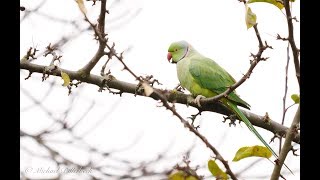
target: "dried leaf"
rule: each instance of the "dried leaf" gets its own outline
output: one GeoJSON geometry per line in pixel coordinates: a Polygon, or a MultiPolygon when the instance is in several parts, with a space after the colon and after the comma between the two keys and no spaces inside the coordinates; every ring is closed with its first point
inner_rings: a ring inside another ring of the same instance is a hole
{"type": "Polygon", "coordinates": [[[144,88],[144,92],[146,96],[150,96],[153,92],[154,91],[152,87],[148,84],[146,83],[142,83],[142,87],[144,88]]]}
{"type": "Polygon", "coordinates": [[[86,15],[87,11],[85,6],[83,0],[76,0],[76,1],[81,12],[85,15],[86,15]]]}

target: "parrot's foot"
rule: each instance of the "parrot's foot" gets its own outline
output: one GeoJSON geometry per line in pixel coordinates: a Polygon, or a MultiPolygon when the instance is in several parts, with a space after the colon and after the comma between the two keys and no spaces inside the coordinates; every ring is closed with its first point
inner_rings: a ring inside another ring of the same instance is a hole
{"type": "Polygon", "coordinates": [[[194,99],[194,103],[195,103],[200,107],[201,107],[200,100],[207,97],[200,95],[199,95],[194,99]]]}

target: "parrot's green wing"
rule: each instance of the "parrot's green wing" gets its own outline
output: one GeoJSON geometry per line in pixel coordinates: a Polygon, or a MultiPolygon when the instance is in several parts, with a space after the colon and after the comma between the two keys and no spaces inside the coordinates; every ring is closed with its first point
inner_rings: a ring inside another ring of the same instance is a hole
{"type": "MultiPolygon", "coordinates": [[[[190,62],[189,67],[189,71],[194,79],[201,87],[209,90],[212,91],[217,94],[220,94],[227,90],[227,88],[234,84],[235,82],[234,78],[225,70],[212,60],[208,58],[202,57],[196,58],[198,57],[193,56],[191,61],[190,62]]],[[[236,104],[245,108],[250,109],[250,105],[240,98],[235,92],[231,92],[228,96],[228,99],[232,101],[236,104]]]]}

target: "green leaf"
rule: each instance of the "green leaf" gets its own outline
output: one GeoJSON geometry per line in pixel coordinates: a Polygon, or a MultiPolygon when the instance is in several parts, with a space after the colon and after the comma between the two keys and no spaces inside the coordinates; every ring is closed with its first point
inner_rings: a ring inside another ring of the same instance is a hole
{"type": "Polygon", "coordinates": [[[238,150],[233,160],[231,161],[238,161],[244,158],[251,157],[259,157],[270,158],[272,155],[271,151],[266,147],[264,146],[255,145],[257,146],[245,147],[243,147],[238,150]]]}
{"type": "Polygon", "coordinates": [[[223,180],[224,180],[228,179],[228,175],[219,168],[219,167],[214,160],[209,160],[208,163],[208,167],[209,171],[213,174],[212,175],[216,177],[216,179],[223,180]]]}
{"type": "Polygon", "coordinates": [[[172,173],[171,173],[168,178],[170,180],[196,180],[198,179],[193,176],[189,175],[186,173],[182,171],[176,171],[172,173]]]}
{"type": "Polygon", "coordinates": [[[295,103],[295,104],[299,104],[300,102],[300,98],[298,94],[293,94],[292,93],[291,98],[295,103]]]}
{"type": "Polygon", "coordinates": [[[247,27],[247,29],[248,29],[255,25],[256,23],[256,18],[257,20],[256,14],[253,13],[250,7],[247,6],[247,3],[245,6],[246,10],[245,19],[247,27]]]}
{"type": "Polygon", "coordinates": [[[62,85],[63,86],[68,86],[70,83],[70,78],[68,74],[61,71],[61,76],[64,82],[62,85]]]}
{"type": "Polygon", "coordinates": [[[267,3],[272,4],[277,7],[281,10],[284,6],[281,0],[250,0],[246,3],[250,3],[263,2],[267,3]]]}

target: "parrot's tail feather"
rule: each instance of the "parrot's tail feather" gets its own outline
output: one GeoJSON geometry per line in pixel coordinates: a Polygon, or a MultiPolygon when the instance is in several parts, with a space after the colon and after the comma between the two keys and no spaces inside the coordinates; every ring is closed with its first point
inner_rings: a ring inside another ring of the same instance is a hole
{"type": "MultiPolygon", "coordinates": [[[[274,156],[278,159],[278,155],[276,153],[263,138],[254,127],[251,123],[246,117],[235,104],[229,101],[227,101],[228,106],[229,106],[232,110],[246,125],[249,129],[249,130],[253,132],[260,141],[271,151],[274,156]]],[[[283,165],[294,175],[290,168],[284,163],[283,165]]]]}

